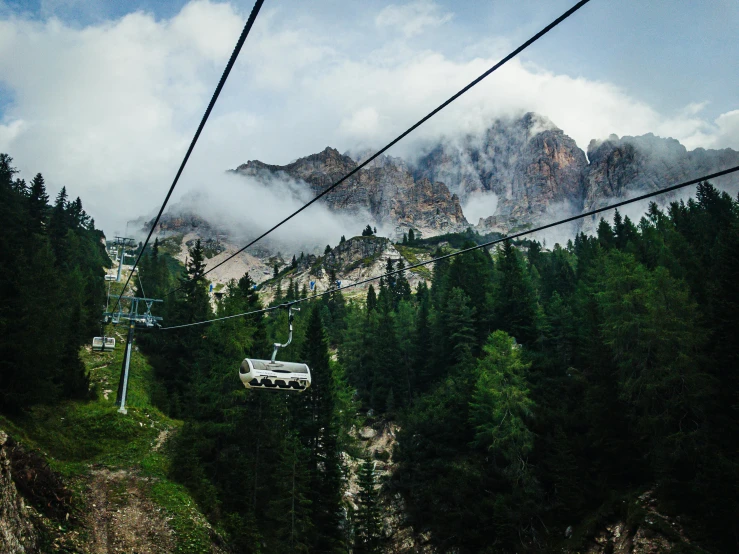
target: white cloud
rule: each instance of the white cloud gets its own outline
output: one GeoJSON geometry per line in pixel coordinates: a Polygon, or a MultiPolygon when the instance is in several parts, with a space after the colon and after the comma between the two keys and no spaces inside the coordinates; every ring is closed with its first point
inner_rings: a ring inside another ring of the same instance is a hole
{"type": "Polygon", "coordinates": [[[739,110],[733,110],[722,114],[710,125],[704,123],[697,126],[695,131],[692,135],[685,137],[682,141],[686,147],[691,149],[696,147],[713,148],[731,148],[739,150],[739,110]]]}
{"type": "Polygon", "coordinates": [[[378,27],[384,27],[399,31],[407,38],[423,33],[427,29],[436,28],[450,21],[454,15],[450,13],[444,13],[439,5],[430,0],[419,0],[404,4],[392,4],[382,9],[376,17],[375,22],[378,27]]]}
{"type": "MultiPolygon", "coordinates": [[[[82,28],[73,28],[53,18],[43,21],[0,15],[0,84],[13,98],[0,121],[0,151],[10,153],[26,177],[43,171],[52,194],[65,184],[108,233],[122,231],[126,221],[151,211],[162,201],[247,17],[230,4],[199,0],[190,2],[176,16],[162,21],[142,12],[82,28]]],[[[358,55],[365,35],[342,36],[338,43],[315,22],[286,18],[284,13],[267,11],[259,17],[185,172],[181,192],[209,188],[213,194],[222,172],[252,158],[279,164],[333,146],[341,150],[380,147],[496,62],[500,46],[465,50],[475,54],[452,60],[436,51],[414,49],[411,40],[395,46],[393,57],[377,51],[358,55]]],[[[727,112],[714,121],[703,119],[700,99],[677,114],[666,114],[610,83],[557,74],[516,58],[399,144],[391,154],[412,154],[421,141],[479,130],[497,116],[535,111],[549,118],[585,148],[592,138],[650,133],[681,139],[688,147],[739,147],[739,111],[727,112]]],[[[449,18],[430,2],[386,7],[384,23],[392,27],[390,14],[412,7],[439,24],[449,18]]],[[[251,209],[261,197],[255,191],[253,201],[242,195],[228,204],[237,215],[246,202],[251,209]]],[[[408,35],[434,24],[427,22],[400,32],[408,35]]]]}
{"type": "Polygon", "coordinates": [[[340,125],[341,132],[350,135],[361,135],[369,137],[377,137],[380,130],[380,117],[376,108],[370,106],[359,109],[343,119],[340,125]]]}
{"type": "Polygon", "coordinates": [[[485,218],[495,213],[498,203],[498,196],[492,192],[487,192],[477,191],[467,196],[464,201],[462,208],[464,216],[471,224],[476,225],[481,218],[485,218]]]}

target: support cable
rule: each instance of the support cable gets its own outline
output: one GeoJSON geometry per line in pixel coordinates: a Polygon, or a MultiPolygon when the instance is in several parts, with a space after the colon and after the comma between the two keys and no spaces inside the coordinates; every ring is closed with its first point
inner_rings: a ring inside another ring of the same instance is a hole
{"type": "MultiPolygon", "coordinates": [[[[253,8],[223,73],[183,160],[178,170],[171,186],[144,242],[126,282],[126,286],[130,280],[132,275],[138,264],[172,194],[206,123],[238,56],[262,6],[264,0],[256,0],[253,8]]],[[[120,297],[113,310],[119,305],[120,297]]]]}
{"type": "MultiPolygon", "coordinates": [[[[591,0],[581,0],[576,4],[494,65],[459,91],[445,101],[364,161],[301,207],[240,249],[206,271],[204,275],[208,274],[229,261],[271,233],[306,209],[381,155],[420,126],[505,64],[587,4],[591,0]]],[[[163,296],[167,297],[183,288],[182,287],[177,287],[163,296]]]]}
{"type": "Polygon", "coordinates": [[[400,269],[385,273],[379,276],[369,278],[347,285],[330,289],[319,294],[268,308],[193,323],[161,328],[161,331],[196,326],[241,317],[265,313],[314,299],[346,289],[351,288],[417,268],[435,263],[441,260],[447,259],[476,250],[488,248],[494,245],[561,225],[640,201],[719,177],[739,171],[739,166],[730,168],[645,194],[629,199],[563,219],[528,230],[520,232],[441,256],[400,269]]]}

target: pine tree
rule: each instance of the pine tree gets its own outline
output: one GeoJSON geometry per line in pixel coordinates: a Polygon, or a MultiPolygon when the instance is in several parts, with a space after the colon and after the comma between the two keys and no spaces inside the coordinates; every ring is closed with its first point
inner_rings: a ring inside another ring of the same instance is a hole
{"type": "Polygon", "coordinates": [[[56,198],[49,224],[49,234],[56,258],[58,266],[65,266],[69,258],[69,247],[67,239],[67,233],[70,227],[67,209],[67,197],[66,187],[62,187],[56,198]]]}
{"type": "Polygon", "coordinates": [[[401,301],[410,301],[411,297],[411,288],[404,271],[405,266],[402,257],[398,261],[398,266],[397,268],[400,272],[396,275],[393,299],[393,306],[396,310],[401,301]]]}
{"type": "Polygon", "coordinates": [[[527,470],[527,458],[534,446],[534,434],[528,429],[527,421],[533,416],[534,404],[530,398],[525,373],[528,366],[521,361],[520,351],[516,346],[512,338],[502,331],[496,331],[490,337],[484,348],[485,355],[478,363],[478,378],[470,404],[470,422],[475,431],[474,445],[490,452],[499,458],[498,463],[504,465],[504,471],[518,481],[527,470]]]}
{"type": "Polygon", "coordinates": [[[311,518],[311,503],[309,496],[310,477],[306,469],[304,460],[307,452],[296,437],[289,435],[281,447],[278,464],[274,471],[274,486],[266,512],[276,529],[276,538],[269,551],[281,554],[288,554],[302,552],[310,552],[310,540],[313,530],[311,518]]]}
{"type": "Polygon", "coordinates": [[[374,288],[372,284],[370,284],[368,291],[366,303],[367,307],[367,312],[368,314],[375,310],[377,306],[377,299],[374,288]]]}
{"type": "Polygon", "coordinates": [[[193,247],[189,251],[189,255],[186,263],[185,274],[181,279],[182,287],[188,306],[188,310],[191,320],[196,317],[204,317],[209,311],[209,300],[207,294],[207,281],[205,277],[206,266],[204,250],[199,238],[193,247]]]}
{"type": "Polygon", "coordinates": [[[375,487],[376,481],[374,471],[375,463],[369,459],[363,461],[359,469],[358,482],[359,489],[358,496],[358,507],[355,520],[354,554],[380,554],[380,548],[381,528],[380,509],[377,492],[375,487]]]}
{"type": "Polygon", "coordinates": [[[310,313],[301,359],[311,368],[313,379],[311,387],[297,400],[300,406],[295,418],[301,441],[309,451],[308,469],[310,477],[310,492],[308,498],[311,503],[311,519],[314,527],[311,552],[341,552],[343,540],[341,528],[342,516],[341,506],[343,479],[335,416],[335,395],[333,371],[329,359],[327,342],[321,319],[319,306],[315,306],[310,313]]]}
{"type": "Polygon", "coordinates": [[[32,227],[28,231],[39,233],[43,231],[47,221],[49,208],[48,205],[49,198],[46,192],[45,184],[42,174],[38,173],[31,182],[31,186],[29,198],[29,210],[32,227]]]}
{"type": "Polygon", "coordinates": [[[414,357],[415,378],[412,389],[424,391],[428,390],[435,378],[433,371],[434,366],[432,362],[433,346],[430,311],[431,307],[430,295],[426,283],[422,281],[417,287],[416,298],[418,305],[414,337],[414,357]]]}
{"type": "Polygon", "coordinates": [[[412,246],[415,241],[415,234],[413,229],[411,227],[408,232],[408,244],[412,246]]]}
{"type": "Polygon", "coordinates": [[[451,292],[446,307],[442,314],[447,342],[449,346],[449,356],[456,361],[466,359],[472,355],[476,342],[474,325],[476,308],[471,305],[469,297],[459,288],[454,287],[451,292]]]}
{"type": "Polygon", "coordinates": [[[609,249],[615,247],[615,239],[613,230],[606,220],[601,219],[597,230],[597,234],[598,240],[602,248],[609,249]]]}
{"type": "Polygon", "coordinates": [[[510,241],[506,241],[498,259],[497,267],[501,275],[496,283],[493,306],[495,327],[508,332],[523,344],[530,344],[538,338],[539,313],[536,295],[527,271],[510,241]]]}
{"type": "MultiPolygon", "coordinates": [[[[395,292],[395,290],[397,279],[397,275],[391,274],[393,275],[387,275],[384,282],[388,290],[390,295],[393,296],[395,292]]],[[[394,272],[394,262],[396,261],[389,257],[386,262],[386,266],[385,271],[386,274],[394,272]]]]}

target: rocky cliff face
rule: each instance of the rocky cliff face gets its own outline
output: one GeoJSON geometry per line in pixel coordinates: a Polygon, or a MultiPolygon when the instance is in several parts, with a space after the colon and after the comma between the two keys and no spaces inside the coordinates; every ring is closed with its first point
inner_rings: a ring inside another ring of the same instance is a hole
{"type": "MultiPolygon", "coordinates": [[[[530,113],[518,118],[497,120],[483,133],[430,144],[420,157],[411,162],[383,155],[344,182],[322,200],[331,210],[356,215],[359,228],[370,221],[392,238],[400,238],[410,227],[426,236],[462,231],[470,225],[463,212],[464,205],[479,221],[471,221],[481,233],[494,232],[510,233],[579,213],[739,164],[739,152],[732,150],[688,150],[677,141],[648,134],[640,137],[611,137],[604,141],[591,141],[586,155],[569,136],[544,117],[530,113]]],[[[291,189],[312,198],[358,166],[368,153],[349,156],[327,147],[323,152],[310,155],[283,166],[250,160],[232,172],[255,179],[269,186],[275,179],[288,180],[291,189]]],[[[163,217],[160,229],[166,233],[209,238],[217,243],[218,233],[228,233],[230,229],[217,229],[219,222],[206,222],[196,213],[163,217]]],[[[289,246],[272,244],[269,236],[253,254],[260,258],[269,258],[275,251],[289,246]]],[[[735,194],[739,188],[739,176],[735,174],[716,180],[715,184],[735,194]]],[[[593,231],[599,217],[571,225],[566,234],[593,231]]],[[[247,265],[259,275],[266,276],[270,270],[249,259],[247,265]]],[[[224,248],[232,251],[245,241],[235,241],[224,248]]],[[[676,197],[666,195],[655,200],[663,204],[676,197]]],[[[633,208],[634,216],[645,205],[633,208]]],[[[218,255],[221,246],[212,249],[218,255]]]]}
{"type": "MultiPolygon", "coordinates": [[[[378,224],[394,229],[396,234],[402,235],[403,230],[414,228],[426,236],[462,230],[469,226],[463,214],[458,197],[450,192],[446,185],[421,176],[417,178],[403,160],[383,156],[358,172],[324,197],[325,204],[332,210],[339,210],[359,215],[366,214],[378,224]]],[[[287,178],[304,183],[310,188],[310,197],[322,192],[332,184],[357,167],[356,161],[332,148],[326,148],[323,152],[305,157],[285,166],[270,165],[257,161],[250,161],[238,167],[236,173],[268,182],[275,178],[287,178]]]]}
{"type": "MultiPolygon", "coordinates": [[[[706,150],[701,148],[689,151],[676,140],[657,137],[650,133],[639,137],[624,136],[620,138],[612,134],[608,140],[600,142],[593,140],[587,149],[590,162],[585,175],[585,192],[584,209],[588,210],[612,203],[616,199],[620,199],[655,190],[739,164],[739,153],[730,149],[718,150],[706,150]]],[[[721,185],[732,185],[737,179],[728,176],[715,182],[721,185]]]]}
{"type": "Polygon", "coordinates": [[[5,448],[8,442],[8,435],[0,429],[0,552],[11,554],[18,554],[37,551],[38,534],[29,517],[26,504],[18,492],[11,474],[11,463],[5,448]]]}
{"type": "MultiPolygon", "coordinates": [[[[494,193],[498,200],[496,212],[478,221],[479,231],[512,232],[599,207],[739,164],[739,152],[730,149],[718,150],[697,149],[689,151],[675,139],[655,137],[652,133],[637,137],[618,137],[614,135],[604,141],[591,141],[586,156],[574,141],[545,118],[530,113],[517,120],[498,120],[480,136],[468,136],[460,140],[438,143],[418,160],[414,175],[443,182],[464,201],[478,193],[494,193]]],[[[739,177],[732,175],[715,180],[715,184],[735,194],[739,184],[739,177]]],[[[597,223],[594,218],[578,227],[587,232],[597,223]]],[[[655,201],[665,203],[676,197],[667,195],[655,201]]]]}
{"type": "Polygon", "coordinates": [[[468,136],[457,142],[442,142],[434,147],[417,162],[416,175],[445,182],[449,188],[464,199],[476,193],[494,193],[498,199],[497,210],[479,223],[481,230],[505,232],[524,227],[540,220],[544,214],[554,208],[574,213],[581,209],[584,197],[584,174],[588,164],[585,155],[572,139],[546,119],[533,113],[529,113],[517,120],[497,120],[482,136],[468,136]]]}
{"type": "MultiPolygon", "coordinates": [[[[587,211],[675,184],[686,181],[739,164],[739,152],[730,149],[718,150],[706,150],[701,148],[689,151],[676,140],[657,137],[650,133],[639,137],[625,136],[621,138],[613,135],[603,142],[592,140],[588,148],[589,164],[585,173],[585,194],[583,209],[587,211]]],[[[733,174],[712,181],[734,195],[739,187],[739,176],[733,174]]],[[[676,192],[655,198],[658,205],[663,205],[686,193],[676,192]]],[[[600,218],[596,216],[583,222],[581,229],[586,232],[593,232],[600,218]]],[[[637,210],[643,210],[645,206],[637,206],[637,210]]]]}

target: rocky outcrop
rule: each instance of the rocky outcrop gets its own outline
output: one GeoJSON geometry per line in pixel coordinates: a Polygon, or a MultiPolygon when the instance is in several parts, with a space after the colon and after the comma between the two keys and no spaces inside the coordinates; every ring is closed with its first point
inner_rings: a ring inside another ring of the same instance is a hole
{"type": "Polygon", "coordinates": [[[587,166],[585,155],[572,139],[546,119],[533,113],[529,113],[517,120],[498,120],[480,136],[469,135],[460,141],[441,142],[417,162],[416,175],[442,181],[464,199],[476,193],[493,193],[498,197],[497,210],[479,222],[480,231],[506,232],[531,225],[541,220],[543,215],[550,211],[575,213],[582,208],[584,197],[584,173],[587,166]]]}
{"type": "Polygon", "coordinates": [[[11,463],[7,448],[9,439],[7,434],[0,430],[0,552],[10,554],[23,554],[33,552],[37,552],[38,534],[29,517],[30,508],[19,494],[11,475],[11,463]]]}
{"type": "MultiPolygon", "coordinates": [[[[397,443],[396,437],[400,427],[392,421],[376,421],[371,424],[354,431],[365,456],[374,461],[374,470],[382,517],[382,537],[380,551],[384,554],[435,554],[440,551],[431,544],[431,536],[429,532],[422,533],[416,532],[408,520],[406,506],[400,494],[392,491],[384,486],[397,468],[393,458],[393,451],[397,443]]],[[[343,457],[348,476],[345,500],[350,510],[354,511],[358,509],[359,484],[358,477],[361,460],[344,453],[343,457]]]]}
{"type": "MultiPolygon", "coordinates": [[[[320,257],[308,256],[296,260],[296,267],[280,274],[279,278],[271,281],[259,289],[264,292],[266,301],[270,301],[277,293],[278,282],[283,292],[287,290],[289,284],[310,290],[310,282],[314,283],[314,292],[321,293],[335,287],[332,276],[341,281],[342,287],[350,286],[370,278],[378,278],[386,272],[388,260],[392,260],[396,269],[398,260],[402,260],[406,267],[415,262],[429,260],[429,256],[420,252],[405,256],[401,251],[404,247],[394,244],[386,237],[366,236],[358,236],[344,241],[320,257]]],[[[404,272],[409,283],[413,289],[422,281],[427,281],[431,274],[424,268],[417,268],[404,272]]],[[[379,281],[364,283],[350,288],[345,292],[350,296],[365,295],[371,283],[376,289],[379,281]]]]}
{"type": "Polygon", "coordinates": [[[685,552],[705,552],[701,549],[694,547],[685,535],[678,518],[669,517],[659,511],[653,491],[647,491],[638,497],[630,508],[632,513],[629,521],[615,520],[601,528],[587,533],[584,543],[573,549],[565,547],[563,552],[584,552],[588,554],[657,554],[676,551],[685,552]]]}
{"type": "MultiPolygon", "coordinates": [[[[463,214],[458,196],[451,193],[445,184],[423,177],[416,177],[401,159],[382,156],[355,174],[325,196],[323,201],[332,210],[370,216],[378,225],[393,229],[400,236],[405,229],[413,228],[425,235],[431,235],[462,230],[469,226],[463,214]]],[[[350,156],[340,154],[336,149],[327,148],[320,153],[301,158],[285,166],[270,165],[257,161],[250,161],[238,167],[235,173],[257,179],[268,184],[273,179],[289,179],[309,186],[311,196],[316,196],[358,166],[350,156]]]]}
{"type": "Polygon", "coordinates": [[[351,238],[343,242],[338,245],[325,255],[323,262],[326,268],[332,268],[342,272],[350,271],[352,267],[357,267],[363,263],[371,263],[378,256],[391,246],[390,240],[384,237],[365,236],[351,238]]]}

